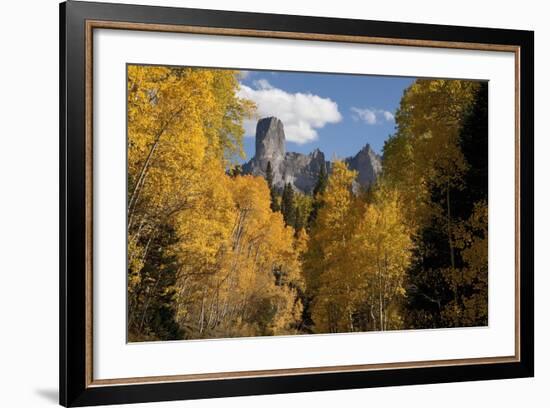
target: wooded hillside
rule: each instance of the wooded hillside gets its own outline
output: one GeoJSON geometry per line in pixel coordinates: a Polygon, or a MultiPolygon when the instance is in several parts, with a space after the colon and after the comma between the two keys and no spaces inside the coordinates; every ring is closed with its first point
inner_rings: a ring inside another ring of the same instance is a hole
{"type": "Polygon", "coordinates": [[[371,188],[358,191],[353,184],[357,174],[341,161],[332,162],[330,174],[321,170],[312,195],[303,194],[286,185],[282,192],[274,188],[271,169],[265,168],[266,177],[243,175],[237,163],[242,156],[243,120],[254,116],[255,104],[238,97],[239,71],[145,66],[128,66],[128,329],[130,341],[162,340],[471,326],[487,324],[487,228],[488,224],[487,133],[487,85],[479,82],[452,80],[418,80],[405,91],[396,118],[396,130],[384,146],[381,176],[371,188]]]}

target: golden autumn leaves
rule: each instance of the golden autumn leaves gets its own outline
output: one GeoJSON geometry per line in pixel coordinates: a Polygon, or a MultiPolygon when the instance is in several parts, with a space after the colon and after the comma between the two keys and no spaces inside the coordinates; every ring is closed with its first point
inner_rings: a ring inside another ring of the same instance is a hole
{"type": "Polygon", "coordinates": [[[313,298],[312,314],[316,332],[346,332],[364,330],[383,330],[400,328],[399,301],[405,294],[404,287],[405,272],[410,262],[411,246],[410,232],[406,225],[398,193],[381,186],[368,198],[352,193],[352,183],[356,176],[355,172],[350,171],[343,162],[335,162],[324,197],[324,205],[320,210],[317,222],[312,228],[310,250],[307,254],[304,268],[307,273],[310,294],[313,298]]]}
{"type": "Polygon", "coordinates": [[[487,84],[473,81],[449,80],[417,80],[404,94],[396,116],[397,132],[386,143],[384,150],[384,172],[383,181],[401,193],[403,209],[414,240],[415,263],[409,271],[409,285],[417,291],[415,295],[435,305],[432,311],[427,308],[419,308],[408,315],[408,327],[453,327],[486,325],[488,320],[488,297],[487,288],[488,266],[488,172],[488,149],[487,84]]]}
{"type": "Polygon", "coordinates": [[[479,201],[465,221],[444,210],[451,207],[456,188],[465,188],[463,176],[469,168],[459,146],[459,135],[463,117],[471,107],[477,91],[476,84],[462,81],[417,81],[405,94],[397,116],[398,132],[388,142],[384,151],[384,175],[370,191],[353,192],[355,175],[343,162],[334,162],[326,189],[313,198],[295,194],[295,204],[308,225],[297,231],[286,225],[281,212],[272,210],[272,194],[265,179],[227,171],[242,154],[243,120],[254,113],[253,103],[237,97],[238,71],[129,65],[128,74],[128,339],[135,341],[381,330],[422,327],[411,322],[407,299],[411,268],[418,264],[419,233],[434,220],[448,241],[449,255],[458,259],[440,270],[450,297],[438,317],[446,326],[473,325],[486,318],[487,203],[479,201]],[[433,188],[443,191],[442,200],[433,202],[433,188]]]}
{"type": "Polygon", "coordinates": [[[292,325],[299,317],[302,305],[296,299],[296,289],[303,286],[298,259],[299,249],[292,229],[285,226],[281,214],[271,212],[269,188],[263,179],[246,176],[231,178],[224,172],[233,156],[241,153],[242,119],[253,106],[235,97],[237,84],[236,72],[221,70],[180,69],[136,66],[130,66],[128,72],[128,259],[129,333],[132,340],[179,337],[191,338],[285,333],[292,331],[292,325]],[[162,313],[174,324],[157,322],[162,313]],[[168,333],[159,333],[159,327],[168,333]]]}

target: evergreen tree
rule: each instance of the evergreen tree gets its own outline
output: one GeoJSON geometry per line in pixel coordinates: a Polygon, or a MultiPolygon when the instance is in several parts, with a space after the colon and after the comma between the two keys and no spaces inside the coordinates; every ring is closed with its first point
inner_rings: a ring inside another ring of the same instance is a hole
{"type": "Polygon", "coordinates": [[[271,195],[271,203],[270,207],[273,212],[280,212],[281,210],[281,206],[279,202],[279,196],[275,190],[276,189],[272,189],[271,192],[270,197],[271,195]]]}
{"type": "Polygon", "coordinates": [[[318,176],[318,179],[314,188],[313,193],[314,197],[316,197],[321,194],[325,191],[328,183],[328,176],[326,170],[326,168],[323,164],[320,169],[318,176]]]}
{"type": "Polygon", "coordinates": [[[273,182],[273,171],[272,166],[269,160],[266,167],[265,178],[267,183],[270,191],[271,204],[270,207],[273,212],[281,211],[278,199],[278,195],[274,187],[273,182]]]}
{"type": "Polygon", "coordinates": [[[149,241],[149,246],[154,249],[146,260],[140,274],[140,278],[144,283],[135,290],[128,292],[129,306],[129,319],[128,326],[130,341],[141,341],[154,339],[173,340],[185,337],[185,330],[181,330],[178,326],[175,319],[174,296],[174,287],[177,271],[177,262],[174,255],[161,249],[174,245],[176,238],[173,228],[163,224],[159,228],[155,239],[149,241]]]}
{"type": "Polygon", "coordinates": [[[270,189],[270,191],[273,187],[273,173],[272,166],[270,161],[268,161],[266,168],[265,174],[265,178],[268,184],[268,186],[270,189]]]}
{"type": "Polygon", "coordinates": [[[328,177],[326,167],[322,166],[319,172],[317,181],[315,186],[313,190],[313,202],[312,209],[307,221],[308,226],[308,230],[309,230],[317,218],[318,213],[323,205],[323,194],[326,189],[328,182],[328,177]]]}
{"type": "Polygon", "coordinates": [[[294,227],[296,231],[296,235],[297,234],[304,228],[304,223],[303,216],[300,210],[300,208],[298,205],[295,209],[295,220],[294,227]]]}
{"type": "Polygon", "coordinates": [[[281,210],[286,225],[294,227],[296,220],[296,210],[294,204],[294,191],[291,183],[287,183],[284,188],[282,197],[281,206],[281,210]]]}
{"type": "Polygon", "coordinates": [[[234,167],[230,169],[228,173],[230,177],[235,177],[243,175],[243,170],[241,165],[235,165],[234,167]]]}

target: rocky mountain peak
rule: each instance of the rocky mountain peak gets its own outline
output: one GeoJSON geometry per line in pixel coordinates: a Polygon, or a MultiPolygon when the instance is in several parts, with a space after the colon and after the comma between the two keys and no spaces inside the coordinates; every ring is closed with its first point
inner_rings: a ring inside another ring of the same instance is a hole
{"type": "Polygon", "coordinates": [[[323,156],[324,159],[324,154],[319,148],[315,148],[311,153],[309,153],[310,156],[315,157],[323,156]]]}
{"type": "Polygon", "coordinates": [[[271,161],[273,166],[277,163],[283,160],[286,152],[284,126],[281,120],[275,117],[268,117],[259,120],[256,129],[256,147],[255,158],[266,165],[267,165],[267,161],[271,161]]]}
{"type": "Polygon", "coordinates": [[[369,143],[368,143],[357,153],[360,154],[360,153],[365,154],[374,153],[374,152],[371,147],[369,143]]]}
{"type": "MultiPolygon", "coordinates": [[[[275,117],[267,117],[259,120],[256,129],[256,147],[255,156],[248,162],[243,165],[243,173],[264,176],[267,165],[270,161],[273,171],[273,185],[281,191],[286,183],[291,183],[297,190],[307,194],[311,193],[317,181],[319,173],[323,167],[330,173],[330,162],[326,161],[324,153],[318,148],[306,155],[295,152],[286,152],[284,126],[281,120],[275,117]]],[[[358,171],[357,184],[366,188],[375,181],[381,170],[381,159],[367,143],[355,156],[344,159],[350,169],[358,171]]]]}
{"type": "Polygon", "coordinates": [[[375,182],[382,169],[381,161],[381,157],[375,153],[369,144],[366,144],[355,156],[344,159],[350,169],[359,172],[356,180],[359,185],[364,186],[369,186],[375,182]]]}

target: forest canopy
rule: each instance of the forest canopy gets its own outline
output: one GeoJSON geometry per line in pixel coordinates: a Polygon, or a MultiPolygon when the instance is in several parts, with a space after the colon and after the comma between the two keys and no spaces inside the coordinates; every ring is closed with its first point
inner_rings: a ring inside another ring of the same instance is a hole
{"type": "Polygon", "coordinates": [[[137,341],[304,334],[475,326],[488,325],[488,272],[487,83],[473,81],[416,79],[405,91],[395,116],[395,132],[384,144],[381,174],[370,188],[357,188],[357,172],[349,168],[347,161],[337,160],[317,174],[317,182],[311,194],[303,194],[288,183],[281,190],[274,185],[272,163],[268,163],[263,177],[243,173],[238,161],[243,155],[244,121],[255,117],[256,107],[252,101],[239,97],[239,71],[228,70],[129,65],[127,86],[128,144],[127,238],[128,258],[128,340],[137,341]]]}

